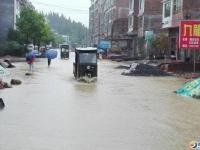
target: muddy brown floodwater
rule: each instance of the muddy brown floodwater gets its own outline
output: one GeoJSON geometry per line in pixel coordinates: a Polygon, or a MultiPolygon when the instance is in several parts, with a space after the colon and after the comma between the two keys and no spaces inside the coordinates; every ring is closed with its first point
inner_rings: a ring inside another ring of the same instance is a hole
{"type": "Polygon", "coordinates": [[[19,86],[14,86],[13,88],[0,91],[1,97],[3,97],[6,105],[5,109],[0,112],[0,150],[181,150],[188,149],[187,146],[191,140],[200,138],[200,101],[175,95],[173,92],[183,84],[183,81],[174,77],[129,77],[120,75],[123,70],[114,69],[119,63],[103,60],[99,61],[98,81],[90,84],[77,82],[73,77],[72,70],[73,56],[68,60],[60,60],[62,59],[53,60],[50,68],[47,67],[47,59],[42,59],[34,64],[34,76],[25,76],[28,66],[24,63],[16,63],[17,68],[9,70],[13,77],[22,80],[23,84],[19,86]]]}

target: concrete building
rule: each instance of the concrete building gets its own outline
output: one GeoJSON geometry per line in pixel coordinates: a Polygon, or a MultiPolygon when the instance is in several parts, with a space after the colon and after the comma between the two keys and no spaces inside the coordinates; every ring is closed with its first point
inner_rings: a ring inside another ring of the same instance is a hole
{"type": "Polygon", "coordinates": [[[7,39],[7,35],[10,29],[14,29],[16,28],[15,24],[17,19],[20,15],[20,10],[24,7],[34,8],[32,4],[27,0],[1,0],[0,5],[0,41],[3,41],[7,39]]]}
{"type": "Polygon", "coordinates": [[[90,15],[90,36],[95,45],[98,45],[101,40],[105,40],[110,41],[112,48],[110,49],[118,51],[127,49],[127,39],[129,38],[126,34],[128,30],[128,0],[93,0],[92,2],[91,0],[90,15]]]}
{"type": "Polygon", "coordinates": [[[132,57],[135,56],[137,56],[138,52],[137,51],[137,46],[138,30],[138,21],[139,5],[139,0],[129,0],[129,6],[128,23],[128,30],[127,35],[132,39],[128,41],[128,46],[129,48],[128,55],[132,57]]]}
{"type": "Polygon", "coordinates": [[[161,32],[162,12],[162,5],[161,0],[139,0],[139,4],[138,19],[138,44],[137,48],[138,50],[138,55],[141,57],[147,57],[152,54],[151,53],[148,49],[146,45],[147,45],[147,42],[145,40],[145,32],[150,31],[152,31],[156,36],[156,34],[161,32]]]}
{"type": "Polygon", "coordinates": [[[162,22],[162,28],[167,31],[169,38],[169,46],[168,55],[175,54],[177,59],[180,58],[186,57],[190,57],[190,52],[186,53],[184,51],[180,51],[179,48],[179,27],[181,20],[199,20],[200,18],[200,1],[196,0],[164,0],[162,4],[163,5],[162,22]]]}
{"type": "Polygon", "coordinates": [[[104,19],[104,29],[102,34],[104,35],[104,39],[109,40],[111,43],[112,51],[127,51],[128,47],[128,42],[129,38],[126,34],[128,30],[128,17],[129,7],[128,9],[129,4],[129,0],[105,0],[103,5],[104,19]]]}
{"type": "Polygon", "coordinates": [[[94,39],[93,32],[94,34],[94,0],[91,2],[91,5],[89,9],[89,45],[92,46],[95,44],[94,39]]]}
{"type": "Polygon", "coordinates": [[[128,42],[130,48],[129,52],[129,56],[140,57],[146,57],[150,55],[151,55],[150,49],[148,47],[148,43],[145,39],[145,33],[153,32],[154,35],[161,32],[162,12],[162,5],[161,0],[129,0],[129,10],[128,21],[128,31],[127,33],[129,37],[131,37],[132,40],[128,42]]]}

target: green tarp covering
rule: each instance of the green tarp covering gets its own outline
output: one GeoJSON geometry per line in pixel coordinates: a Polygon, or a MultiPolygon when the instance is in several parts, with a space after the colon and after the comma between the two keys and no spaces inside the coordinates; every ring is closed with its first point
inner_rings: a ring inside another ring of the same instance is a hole
{"type": "Polygon", "coordinates": [[[176,93],[180,95],[187,96],[200,99],[200,78],[197,79],[187,83],[181,88],[176,91],[176,93]]]}
{"type": "Polygon", "coordinates": [[[9,81],[10,79],[10,73],[4,68],[0,65],[0,79],[4,81],[9,81]]]}

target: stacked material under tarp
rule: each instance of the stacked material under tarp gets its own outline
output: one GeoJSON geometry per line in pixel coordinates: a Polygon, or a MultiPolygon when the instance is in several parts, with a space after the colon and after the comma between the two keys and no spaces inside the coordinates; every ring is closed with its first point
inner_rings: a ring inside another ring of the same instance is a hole
{"type": "Polygon", "coordinates": [[[184,96],[186,96],[200,99],[200,78],[197,79],[190,82],[188,82],[181,88],[176,91],[177,94],[184,96]]]}
{"type": "Polygon", "coordinates": [[[6,88],[10,88],[10,85],[8,84],[10,81],[10,73],[4,68],[0,65],[0,89],[6,88]]]}
{"type": "Polygon", "coordinates": [[[10,79],[10,73],[6,70],[8,69],[6,69],[0,65],[0,79],[5,80],[3,81],[10,79]]]}

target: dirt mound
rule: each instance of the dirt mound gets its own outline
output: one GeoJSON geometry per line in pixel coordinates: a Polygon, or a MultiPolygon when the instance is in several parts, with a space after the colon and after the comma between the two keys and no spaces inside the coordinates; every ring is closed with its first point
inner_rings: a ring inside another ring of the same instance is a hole
{"type": "Polygon", "coordinates": [[[131,69],[125,70],[122,74],[122,75],[133,76],[170,76],[170,74],[159,69],[153,66],[147,65],[148,64],[137,63],[133,63],[130,68],[131,69]]]}
{"type": "Polygon", "coordinates": [[[114,68],[116,69],[130,69],[130,65],[120,65],[116,67],[114,68]]]}

